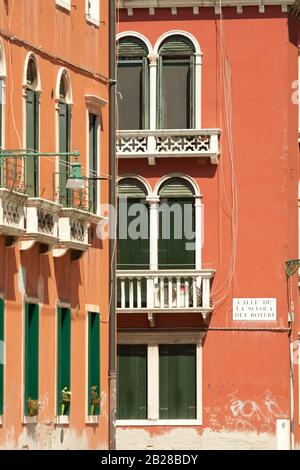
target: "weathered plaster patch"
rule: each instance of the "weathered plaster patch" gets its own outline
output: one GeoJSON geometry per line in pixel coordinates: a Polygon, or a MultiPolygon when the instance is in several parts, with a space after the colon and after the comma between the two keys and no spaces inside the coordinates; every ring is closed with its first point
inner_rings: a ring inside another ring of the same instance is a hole
{"type": "Polygon", "coordinates": [[[21,294],[25,294],[26,292],[26,268],[22,266],[21,265],[18,271],[18,287],[19,291],[21,294]]]}
{"type": "Polygon", "coordinates": [[[44,293],[44,280],[42,275],[40,274],[38,278],[37,289],[39,302],[43,303],[44,293]]]}
{"type": "MultiPolygon", "coordinates": [[[[53,422],[50,423],[27,424],[23,429],[17,441],[14,438],[14,430],[12,428],[5,433],[5,440],[0,447],[1,450],[12,450],[16,449],[25,450],[86,450],[89,448],[88,441],[88,433],[86,430],[76,431],[65,426],[56,426],[53,422]]],[[[107,449],[106,444],[100,441],[97,446],[98,450],[107,449]]]]}
{"type": "Polygon", "coordinates": [[[276,449],[276,439],[275,435],[264,433],[258,434],[254,432],[228,432],[224,431],[216,432],[206,428],[201,435],[193,428],[178,428],[170,430],[164,433],[159,432],[157,435],[150,434],[147,430],[138,428],[127,429],[121,428],[117,428],[117,450],[142,450],[146,449],[161,450],[257,450],[267,450],[276,449]]]}

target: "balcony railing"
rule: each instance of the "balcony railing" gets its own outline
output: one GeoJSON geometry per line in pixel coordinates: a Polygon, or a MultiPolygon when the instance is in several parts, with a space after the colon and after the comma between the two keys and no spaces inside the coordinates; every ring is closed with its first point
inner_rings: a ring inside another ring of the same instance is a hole
{"type": "Polygon", "coordinates": [[[203,129],[199,130],[191,129],[186,130],[151,130],[119,131],[117,134],[117,154],[119,158],[148,158],[150,164],[154,162],[156,158],[167,157],[209,157],[212,164],[217,164],[219,156],[219,143],[220,129],[203,129]]]}
{"type": "Polygon", "coordinates": [[[159,270],[155,271],[139,270],[126,271],[120,270],[117,273],[117,279],[118,297],[117,308],[119,313],[157,312],[166,313],[187,311],[186,312],[207,314],[212,311],[212,306],[210,296],[210,285],[215,272],[212,270],[159,270]]]}

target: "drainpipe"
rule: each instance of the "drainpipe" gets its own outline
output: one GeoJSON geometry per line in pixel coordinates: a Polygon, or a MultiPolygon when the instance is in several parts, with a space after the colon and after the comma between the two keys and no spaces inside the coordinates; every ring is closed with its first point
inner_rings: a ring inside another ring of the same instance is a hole
{"type": "MultiPolygon", "coordinates": [[[[109,226],[109,295],[110,302],[109,305],[109,414],[109,450],[115,450],[116,446],[116,430],[115,426],[116,420],[116,383],[117,379],[116,354],[116,239],[115,235],[116,229],[116,222],[114,214],[110,213],[109,226]]],[[[116,18],[116,7],[115,0],[109,0],[109,101],[109,172],[111,177],[109,188],[109,199],[110,207],[115,207],[116,201],[116,100],[116,45],[116,26],[115,22],[116,18]]]]}

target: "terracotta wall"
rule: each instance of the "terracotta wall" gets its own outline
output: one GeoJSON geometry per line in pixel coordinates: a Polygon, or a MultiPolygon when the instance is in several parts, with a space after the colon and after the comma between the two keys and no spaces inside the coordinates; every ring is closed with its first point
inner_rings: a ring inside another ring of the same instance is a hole
{"type": "MultiPolygon", "coordinates": [[[[69,252],[61,258],[54,259],[52,253],[40,255],[38,243],[29,251],[20,253],[18,241],[14,247],[5,247],[4,237],[0,235],[0,288],[5,300],[5,385],[3,425],[0,425],[0,447],[8,448],[107,448],[108,444],[108,243],[97,238],[94,225],[90,230],[90,247],[78,261],[71,261],[69,252]],[[24,345],[23,304],[25,296],[38,298],[40,306],[39,395],[41,406],[37,425],[23,425],[23,351],[24,345]],[[56,395],[56,306],[58,301],[70,302],[72,311],[71,332],[71,374],[72,408],[69,425],[61,427],[55,425],[56,395]],[[87,305],[99,306],[101,317],[101,414],[99,423],[92,425],[86,424],[87,324],[87,305]]],[[[44,152],[55,152],[57,148],[56,124],[57,114],[55,106],[57,76],[61,67],[65,67],[70,77],[73,99],[71,149],[78,148],[83,169],[87,167],[87,110],[84,95],[93,95],[108,101],[107,77],[108,73],[108,1],[101,2],[101,22],[99,27],[89,24],[85,17],[85,1],[72,0],[71,12],[58,8],[53,0],[20,0],[16,1],[6,0],[0,5],[0,37],[4,46],[6,61],[5,145],[7,149],[18,149],[23,147],[23,93],[25,58],[30,51],[35,52],[41,83],[40,108],[40,150],[44,152]],[[8,40],[7,31],[15,36],[17,40],[8,40]],[[78,64],[89,72],[78,69],[78,64]]],[[[104,106],[101,111],[100,154],[100,174],[108,174],[108,106],[104,106]]],[[[40,158],[41,174],[40,181],[42,197],[52,199],[52,177],[57,159],[40,158]]],[[[101,182],[101,196],[98,202],[106,203],[108,199],[108,182],[101,182]]]]}

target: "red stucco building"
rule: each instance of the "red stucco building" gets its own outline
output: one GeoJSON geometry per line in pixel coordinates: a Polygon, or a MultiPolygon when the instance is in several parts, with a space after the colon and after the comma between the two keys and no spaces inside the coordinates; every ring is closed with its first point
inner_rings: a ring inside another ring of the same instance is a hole
{"type": "Polygon", "coordinates": [[[297,273],[287,277],[286,261],[298,258],[298,109],[295,93],[298,68],[299,21],[294,1],[247,1],[220,2],[119,0],[118,43],[118,78],[119,130],[117,144],[119,184],[119,197],[128,197],[128,227],[136,210],[129,211],[135,203],[143,203],[144,238],[128,239],[120,237],[118,253],[118,356],[119,370],[117,444],[119,448],[230,449],[269,449],[299,446],[299,379],[297,355],[297,340],[300,329],[297,273]],[[170,214],[171,228],[175,226],[175,205],[181,209],[180,227],[183,231],[190,220],[195,237],[163,237],[162,224],[170,214]]]}

